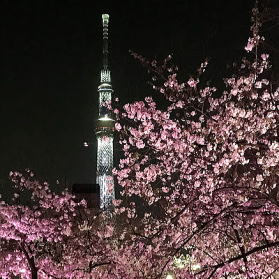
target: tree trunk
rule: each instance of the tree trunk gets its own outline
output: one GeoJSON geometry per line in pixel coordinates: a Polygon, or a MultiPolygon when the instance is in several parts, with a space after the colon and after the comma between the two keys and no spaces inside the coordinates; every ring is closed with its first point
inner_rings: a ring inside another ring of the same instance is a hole
{"type": "Polygon", "coordinates": [[[27,253],[26,245],[23,243],[21,243],[20,247],[26,258],[28,262],[31,273],[31,279],[38,279],[38,270],[35,264],[34,257],[29,255],[28,251],[27,253]]]}

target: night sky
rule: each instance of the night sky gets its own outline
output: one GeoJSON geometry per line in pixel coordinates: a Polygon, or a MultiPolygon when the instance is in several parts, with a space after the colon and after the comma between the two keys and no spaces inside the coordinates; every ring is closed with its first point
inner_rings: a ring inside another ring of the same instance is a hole
{"type": "Polygon", "coordinates": [[[93,182],[95,174],[95,151],[94,120],[97,114],[97,89],[102,60],[102,36],[101,13],[110,13],[109,35],[110,49],[110,64],[114,91],[123,103],[141,99],[145,96],[155,94],[147,84],[148,78],[143,67],[129,55],[130,49],[150,58],[163,58],[172,53],[186,80],[206,57],[210,57],[209,78],[213,80],[222,76],[227,64],[243,54],[243,48],[249,35],[250,13],[253,2],[248,0],[218,1],[191,0],[155,1],[112,1],[113,5],[104,1],[76,1],[72,0],[42,1],[2,1],[0,12],[1,28],[1,76],[0,125],[1,129],[0,146],[0,187],[6,183],[10,170],[32,169],[41,177],[52,182],[58,179],[63,183],[85,183],[93,182]],[[86,149],[82,146],[84,141],[93,142],[92,146],[86,149]]]}

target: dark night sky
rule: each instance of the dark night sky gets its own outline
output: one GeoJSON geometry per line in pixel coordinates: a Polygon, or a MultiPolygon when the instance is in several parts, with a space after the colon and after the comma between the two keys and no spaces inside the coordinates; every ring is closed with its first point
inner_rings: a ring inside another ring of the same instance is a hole
{"type": "Polygon", "coordinates": [[[55,1],[3,1],[0,8],[1,32],[1,76],[0,125],[1,129],[0,146],[0,182],[5,183],[9,171],[31,167],[40,177],[51,181],[57,178],[62,181],[75,182],[93,182],[95,159],[94,145],[88,149],[82,147],[83,140],[94,141],[94,121],[97,109],[97,88],[99,81],[99,72],[101,68],[102,29],[101,24],[101,13],[110,13],[110,58],[114,91],[123,102],[129,102],[153,94],[147,83],[147,77],[143,68],[129,54],[127,50],[131,49],[145,56],[162,58],[172,53],[176,62],[187,78],[206,56],[212,58],[209,72],[212,76],[221,74],[227,63],[240,56],[249,33],[250,13],[253,1],[245,0],[234,0],[228,1],[218,0],[204,1],[200,0],[146,1],[113,1],[114,5],[100,1],[59,0],[55,1]]]}

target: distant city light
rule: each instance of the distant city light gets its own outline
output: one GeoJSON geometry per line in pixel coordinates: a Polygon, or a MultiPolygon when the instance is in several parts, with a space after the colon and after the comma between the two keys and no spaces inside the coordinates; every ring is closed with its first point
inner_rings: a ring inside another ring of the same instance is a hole
{"type": "Polygon", "coordinates": [[[84,147],[88,147],[89,146],[87,142],[84,142],[83,146],[84,144],[84,147]]]}
{"type": "Polygon", "coordinates": [[[22,273],[26,273],[26,269],[25,268],[21,268],[20,270],[19,268],[19,272],[22,273]]]}
{"type": "Polygon", "coordinates": [[[174,275],[172,274],[168,274],[166,277],[166,279],[175,279],[174,275]]]}
{"type": "Polygon", "coordinates": [[[201,268],[201,265],[197,263],[198,264],[193,264],[192,266],[192,270],[195,271],[201,268]]]}

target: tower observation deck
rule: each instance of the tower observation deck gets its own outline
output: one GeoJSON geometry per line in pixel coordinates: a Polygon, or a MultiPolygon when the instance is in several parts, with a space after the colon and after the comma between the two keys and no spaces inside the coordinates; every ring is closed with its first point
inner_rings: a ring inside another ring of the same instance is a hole
{"type": "Polygon", "coordinates": [[[111,81],[110,71],[108,65],[108,34],[109,14],[102,14],[103,36],[103,66],[100,77],[100,85],[98,86],[99,104],[98,102],[99,110],[96,127],[97,147],[97,158],[96,181],[100,188],[100,207],[104,210],[109,209],[112,205],[112,200],[115,198],[114,181],[112,173],[113,165],[113,145],[114,121],[111,113],[106,106],[111,103],[113,91],[111,81]]]}

